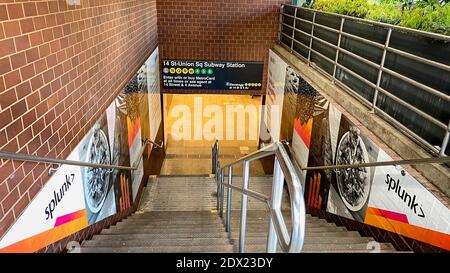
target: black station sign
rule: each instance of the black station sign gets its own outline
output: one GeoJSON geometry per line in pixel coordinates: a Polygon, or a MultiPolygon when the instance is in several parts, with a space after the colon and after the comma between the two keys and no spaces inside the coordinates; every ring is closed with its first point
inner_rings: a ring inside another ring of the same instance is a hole
{"type": "Polygon", "coordinates": [[[226,61],[191,61],[169,60],[163,60],[162,65],[162,70],[163,88],[168,89],[197,89],[220,90],[261,90],[262,86],[263,70],[263,62],[248,62],[226,61]]]}

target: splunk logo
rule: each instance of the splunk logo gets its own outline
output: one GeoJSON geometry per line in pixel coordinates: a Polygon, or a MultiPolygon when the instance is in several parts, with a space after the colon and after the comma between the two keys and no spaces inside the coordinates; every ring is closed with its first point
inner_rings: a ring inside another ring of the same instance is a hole
{"type": "Polygon", "coordinates": [[[393,178],[388,174],[387,173],[385,182],[388,186],[388,192],[392,190],[393,191],[394,191],[399,198],[406,204],[407,204],[408,208],[412,210],[416,215],[420,217],[425,218],[425,215],[423,211],[422,206],[416,200],[416,195],[412,195],[406,191],[406,189],[401,187],[400,183],[400,179],[395,180],[394,178],[393,178]]]}
{"type": "Polygon", "coordinates": [[[49,203],[45,209],[46,219],[46,220],[53,219],[53,213],[62,200],[64,196],[67,192],[71,186],[74,180],[75,174],[65,175],[65,181],[64,183],[59,190],[60,191],[54,191],[52,200],[49,203]]]}

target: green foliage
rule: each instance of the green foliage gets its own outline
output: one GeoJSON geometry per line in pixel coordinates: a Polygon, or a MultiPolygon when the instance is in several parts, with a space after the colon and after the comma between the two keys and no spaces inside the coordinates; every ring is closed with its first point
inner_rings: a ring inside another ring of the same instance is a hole
{"type": "Polygon", "coordinates": [[[403,18],[399,25],[406,27],[427,31],[440,33],[450,35],[450,5],[423,5],[415,7],[409,11],[404,11],[403,18]]]}
{"type": "Polygon", "coordinates": [[[402,11],[401,8],[401,3],[385,3],[387,4],[379,5],[375,5],[371,7],[367,14],[366,19],[392,24],[398,24],[402,21],[403,17],[402,11]]]}
{"type": "Polygon", "coordinates": [[[450,35],[450,0],[423,0],[419,1],[411,0],[315,0],[312,5],[314,9],[362,18],[375,21],[398,25],[410,28],[450,35]]]}
{"type": "Polygon", "coordinates": [[[362,18],[365,17],[369,9],[369,4],[367,0],[314,0],[313,8],[329,12],[362,18]]]}

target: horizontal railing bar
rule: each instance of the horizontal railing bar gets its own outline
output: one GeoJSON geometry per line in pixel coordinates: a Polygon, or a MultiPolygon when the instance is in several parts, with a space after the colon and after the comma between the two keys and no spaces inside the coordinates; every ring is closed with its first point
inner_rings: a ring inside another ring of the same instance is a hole
{"type": "Polygon", "coordinates": [[[281,23],[282,25],[287,27],[293,30],[297,29],[296,28],[292,26],[285,23],[281,23]]]}
{"type": "MultiPolygon", "coordinates": [[[[374,88],[376,88],[376,84],[373,83],[366,79],[362,76],[353,71],[346,67],[341,64],[337,63],[336,64],[337,66],[349,73],[360,80],[374,88]]],[[[318,55],[323,58],[327,61],[331,63],[334,63],[334,60],[332,60],[326,56],[319,52],[314,49],[311,49],[312,52],[318,55]]]]}
{"type": "MultiPolygon", "coordinates": [[[[302,18],[297,16],[296,18],[295,16],[295,19],[305,23],[311,24],[312,26],[313,22],[302,18]]],[[[288,14],[284,14],[282,15],[286,15],[288,14]]]]}
{"type": "Polygon", "coordinates": [[[294,39],[290,36],[282,32],[279,33],[287,37],[288,39],[296,41],[295,39],[294,39]]]}
{"type": "Polygon", "coordinates": [[[288,17],[292,19],[302,19],[297,17],[296,17],[293,15],[288,14],[283,12],[281,12],[282,15],[288,17]]]}
{"type": "MultiPolygon", "coordinates": [[[[352,89],[347,85],[341,81],[337,79],[336,80],[336,84],[350,93],[351,97],[352,96],[363,104],[370,108],[371,104],[370,101],[369,101],[364,97],[363,96],[352,89]]],[[[321,73],[325,73],[325,71],[321,70],[324,71],[321,73]]]]}
{"type": "Polygon", "coordinates": [[[411,110],[415,113],[430,121],[436,125],[443,129],[447,129],[448,126],[442,122],[436,119],[428,114],[417,108],[406,102],[384,89],[380,87],[379,86],[379,91],[380,91],[384,94],[397,102],[407,108],[411,110]]]}
{"type": "MultiPolygon", "coordinates": [[[[364,58],[346,50],[342,48],[340,49],[343,53],[348,54],[365,63],[377,69],[381,69],[386,72],[402,80],[406,81],[411,84],[428,92],[445,100],[450,101],[450,96],[447,95],[433,88],[418,82],[405,76],[401,74],[391,70],[385,67],[381,68],[381,66],[374,63],[364,58]]],[[[334,45],[317,37],[313,36],[312,38],[321,42],[337,50],[337,46],[334,45]]],[[[315,53],[326,59],[331,62],[335,62],[314,49],[310,49],[315,53]]],[[[301,43],[295,39],[292,39],[298,43],[301,43]]],[[[343,67],[341,64],[337,63],[338,66],[343,67]]],[[[361,77],[364,79],[366,78],[361,77]]]]}
{"type": "Polygon", "coordinates": [[[433,88],[418,82],[403,75],[387,68],[383,66],[382,70],[398,78],[426,91],[445,100],[450,102],[450,96],[447,95],[433,88]]]}
{"type": "Polygon", "coordinates": [[[413,165],[426,164],[441,163],[450,162],[450,157],[440,157],[436,158],[423,158],[417,159],[397,160],[389,161],[375,162],[356,164],[347,164],[339,165],[321,166],[309,167],[301,168],[301,170],[314,170],[337,169],[342,169],[366,167],[392,166],[405,165],[413,165]]]}
{"type": "Polygon", "coordinates": [[[244,161],[251,161],[256,160],[261,158],[266,157],[274,153],[276,146],[272,143],[273,144],[264,147],[257,151],[251,153],[245,156],[240,158],[233,162],[223,166],[223,167],[220,168],[227,168],[231,166],[235,165],[244,161]]]}
{"type": "MultiPolygon", "coordinates": [[[[342,35],[346,36],[353,39],[358,40],[367,44],[374,46],[378,48],[384,48],[384,45],[371,40],[366,39],[352,34],[346,32],[342,32],[342,35]]],[[[325,26],[316,22],[314,25],[325,29],[331,31],[335,33],[339,33],[339,30],[334,29],[327,26],[325,26]]],[[[313,24],[313,22],[306,20],[302,18],[297,17],[296,19],[302,21],[306,23],[313,24]]],[[[282,13],[282,14],[287,16],[292,17],[292,16],[282,13]]],[[[309,34],[308,34],[309,36],[311,35],[309,34]]]]}
{"type": "Polygon", "coordinates": [[[255,191],[249,189],[245,190],[239,187],[232,185],[227,184],[229,183],[224,183],[224,186],[238,191],[243,194],[245,194],[256,199],[257,200],[266,203],[270,200],[270,197],[255,191]]]}
{"type": "Polygon", "coordinates": [[[334,48],[332,49],[337,49],[337,46],[329,42],[315,36],[312,37],[312,38],[319,41],[320,42],[321,42],[329,46],[330,47],[334,48]]]}
{"type": "Polygon", "coordinates": [[[395,126],[396,126],[407,135],[415,140],[420,145],[429,149],[430,152],[439,153],[439,149],[435,147],[416,133],[385,112],[381,109],[379,107],[375,106],[374,110],[380,115],[384,118],[388,120],[386,121],[390,123],[395,126]]]}
{"type": "Polygon", "coordinates": [[[133,170],[137,170],[137,167],[120,166],[116,165],[101,164],[97,164],[80,161],[65,160],[45,157],[36,156],[16,153],[6,152],[1,151],[0,154],[0,158],[8,159],[11,160],[24,161],[42,163],[54,164],[63,165],[69,165],[87,167],[107,169],[133,170]]]}
{"type": "MultiPolygon", "coordinates": [[[[374,68],[379,69],[380,69],[381,66],[352,52],[340,47],[339,50],[344,53],[374,68]]],[[[337,46],[329,42],[315,36],[312,36],[313,39],[323,43],[332,48],[337,50],[337,46]]],[[[296,29],[293,31],[299,32],[311,38],[311,35],[301,30],[296,29]]],[[[282,34],[288,37],[294,41],[295,42],[304,45],[304,44],[299,41],[298,40],[287,35],[283,33],[282,34]]],[[[310,48],[306,46],[308,49],[310,48]]]]}
{"type": "Polygon", "coordinates": [[[341,64],[337,63],[336,65],[342,69],[349,73],[353,76],[357,78],[367,84],[373,88],[376,88],[376,84],[375,84],[372,82],[371,82],[362,76],[353,71],[346,67],[341,64]]]}
{"type": "MultiPolygon", "coordinates": [[[[132,171],[137,170],[138,166],[140,163],[142,157],[139,157],[139,161],[135,162],[133,166],[126,166],[103,164],[98,164],[81,161],[66,160],[47,157],[38,156],[16,153],[8,152],[4,151],[0,151],[0,158],[11,160],[32,162],[41,163],[63,165],[68,165],[86,167],[106,169],[110,169],[127,170],[132,171]]],[[[141,148],[139,155],[142,155],[144,151],[146,146],[151,143],[156,146],[161,148],[163,144],[158,144],[154,142],[149,140],[145,140],[145,141],[141,148]]]]}
{"type": "Polygon", "coordinates": [[[293,39],[294,42],[301,45],[302,46],[308,50],[309,50],[309,46],[306,45],[299,41],[295,39],[293,39]]]}
{"type": "Polygon", "coordinates": [[[315,22],[314,25],[326,30],[327,30],[334,33],[339,34],[339,30],[323,25],[319,23],[315,22]]]}
{"type": "Polygon", "coordinates": [[[445,64],[441,63],[431,60],[403,51],[392,47],[387,47],[386,49],[391,52],[402,56],[431,66],[450,72],[450,66],[445,64]]]}
{"type": "MultiPolygon", "coordinates": [[[[389,115],[381,109],[377,107],[373,108],[378,114],[387,119],[388,122],[398,127],[408,135],[414,139],[423,146],[430,150],[432,152],[439,152],[439,150],[419,136],[414,132],[389,115]]],[[[365,98],[349,87],[344,83],[337,79],[336,80],[336,84],[347,91],[352,96],[363,104],[367,106],[367,107],[371,107],[371,103],[365,98]]],[[[315,69],[316,69],[325,76],[329,76],[326,71],[325,71],[318,66],[316,64],[312,63],[315,69]]],[[[304,57],[295,52],[294,52],[297,56],[304,58],[304,57]]]]}
{"type": "Polygon", "coordinates": [[[362,42],[367,44],[371,45],[380,49],[384,49],[384,46],[386,45],[370,40],[366,39],[362,37],[357,36],[346,32],[342,32],[342,35],[348,37],[362,42]]]}
{"type": "Polygon", "coordinates": [[[341,47],[340,47],[339,51],[352,57],[353,57],[358,60],[376,69],[380,69],[381,67],[380,65],[373,62],[358,55],[341,47]]]}

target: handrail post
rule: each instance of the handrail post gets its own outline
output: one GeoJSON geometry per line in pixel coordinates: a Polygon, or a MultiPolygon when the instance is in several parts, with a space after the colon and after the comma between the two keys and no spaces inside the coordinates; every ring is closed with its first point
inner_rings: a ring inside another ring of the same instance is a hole
{"type": "Polygon", "coordinates": [[[345,22],[345,18],[343,16],[341,19],[340,29],[338,39],[336,54],[334,65],[333,73],[332,78],[332,83],[335,83],[336,77],[337,65],[340,51],[341,43],[343,28],[345,22]]]}
{"type": "Polygon", "coordinates": [[[392,28],[389,28],[387,35],[385,44],[378,74],[376,86],[373,100],[371,112],[373,113],[375,110],[379,92],[379,88],[380,88],[383,70],[385,63],[386,56],[387,54],[387,50],[389,46],[392,32],[392,28]]]}
{"type": "Polygon", "coordinates": [[[217,192],[216,209],[218,213],[219,211],[219,205],[220,201],[219,203],[220,193],[220,184],[219,186],[220,180],[220,172],[218,171],[216,171],[216,180],[217,188],[217,192]]]}
{"type": "Polygon", "coordinates": [[[223,213],[224,195],[224,183],[225,169],[223,168],[221,169],[220,184],[220,201],[219,214],[222,219],[223,217],[223,213]]]}
{"type": "MultiPolygon", "coordinates": [[[[240,253],[244,253],[245,249],[246,229],[247,208],[248,204],[248,198],[247,194],[242,193],[241,212],[241,217],[240,230],[239,247],[239,251],[240,253]]],[[[250,162],[246,160],[243,163],[243,184],[242,188],[243,190],[247,190],[248,189],[249,179],[249,166],[250,162]]]]}
{"type": "MultiPolygon", "coordinates": [[[[226,232],[230,232],[231,222],[230,224],[231,218],[231,211],[232,193],[232,188],[230,187],[228,187],[227,192],[227,199],[226,218],[226,232]]],[[[228,171],[228,183],[231,187],[232,183],[232,172],[233,174],[232,166],[229,166],[228,171]]]]}
{"type": "Polygon", "coordinates": [[[311,55],[313,40],[315,24],[316,14],[316,12],[313,12],[313,19],[311,27],[310,44],[309,43],[308,60],[308,65],[310,65],[311,61],[311,55]]]}
{"type": "Polygon", "coordinates": [[[297,15],[298,8],[296,6],[295,11],[294,20],[293,24],[291,40],[291,45],[290,49],[291,49],[290,53],[294,52],[293,51],[294,42],[296,29],[297,15]]]}
{"type": "MultiPolygon", "coordinates": [[[[282,201],[282,197],[284,182],[284,175],[281,168],[280,164],[277,158],[275,158],[272,189],[271,203],[270,210],[281,210],[282,201]]],[[[270,217],[269,225],[269,229],[267,243],[267,247],[266,249],[267,253],[276,253],[277,250],[278,240],[274,224],[274,221],[272,217],[270,217]]]]}
{"type": "Polygon", "coordinates": [[[283,17],[284,9],[284,5],[281,5],[280,8],[279,22],[278,33],[278,40],[281,44],[281,39],[282,27],[283,17]]]}
{"type": "Polygon", "coordinates": [[[449,123],[443,140],[442,144],[440,148],[439,156],[442,157],[443,157],[445,156],[445,152],[449,142],[450,136],[450,120],[449,123]]]}

